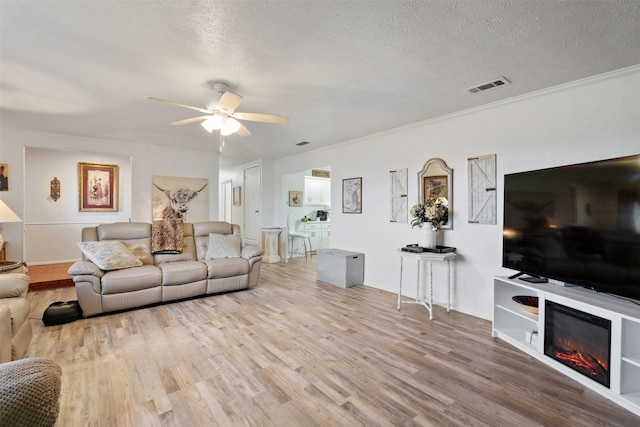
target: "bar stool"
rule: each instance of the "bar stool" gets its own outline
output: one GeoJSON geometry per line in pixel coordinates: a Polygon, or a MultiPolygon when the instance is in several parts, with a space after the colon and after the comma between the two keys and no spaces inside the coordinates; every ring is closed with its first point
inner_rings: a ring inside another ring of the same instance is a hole
{"type": "Polygon", "coordinates": [[[311,244],[311,239],[310,241],[311,234],[309,233],[294,231],[290,231],[289,234],[290,243],[289,248],[289,257],[291,258],[293,255],[293,244],[296,239],[301,240],[303,245],[304,245],[304,249],[305,261],[308,261],[308,256],[310,256],[312,251],[311,244]]]}

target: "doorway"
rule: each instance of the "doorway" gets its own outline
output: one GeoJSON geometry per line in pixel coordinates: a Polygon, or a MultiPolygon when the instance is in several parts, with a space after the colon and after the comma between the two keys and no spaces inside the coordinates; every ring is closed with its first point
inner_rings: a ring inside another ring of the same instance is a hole
{"type": "Polygon", "coordinates": [[[244,193],[241,202],[244,207],[244,237],[247,242],[253,244],[260,245],[261,217],[261,167],[258,165],[244,169],[244,193]]]}
{"type": "MultiPolygon", "coordinates": [[[[282,187],[283,193],[287,196],[283,206],[281,222],[288,225],[289,230],[307,233],[311,236],[311,245],[314,251],[330,247],[330,239],[331,227],[330,223],[331,201],[331,166],[322,166],[324,167],[311,168],[283,175],[282,187]],[[291,194],[301,194],[302,203],[296,203],[291,198],[291,194]]],[[[295,247],[292,252],[302,252],[301,248],[295,247]]]]}
{"type": "Polygon", "coordinates": [[[219,216],[221,220],[226,222],[233,223],[232,212],[232,181],[228,180],[220,184],[220,197],[219,216]]]}

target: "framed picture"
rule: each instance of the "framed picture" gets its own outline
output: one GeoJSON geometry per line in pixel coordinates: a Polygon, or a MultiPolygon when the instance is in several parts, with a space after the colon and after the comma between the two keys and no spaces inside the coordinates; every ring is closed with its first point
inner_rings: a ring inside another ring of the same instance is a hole
{"type": "Polygon", "coordinates": [[[209,217],[209,206],[208,179],[204,178],[196,178],[153,175],[151,192],[152,198],[152,216],[153,220],[162,220],[181,219],[185,222],[192,222],[208,221],[209,217]]]}
{"type": "Polygon", "coordinates": [[[239,186],[235,187],[233,187],[233,206],[241,206],[241,187],[239,186]]]}
{"type": "Polygon", "coordinates": [[[430,199],[428,198],[447,197],[448,199],[448,177],[445,175],[441,176],[428,176],[424,177],[424,182],[423,187],[424,191],[423,200],[430,199]]]}
{"type": "Polygon", "coordinates": [[[301,191],[289,191],[289,206],[292,207],[302,207],[303,205],[303,192],[301,191]]]}
{"type": "Polygon", "coordinates": [[[354,178],[343,179],[343,190],[342,213],[349,213],[362,214],[362,177],[354,178]]]}
{"type": "Polygon", "coordinates": [[[8,164],[6,163],[0,163],[0,191],[8,191],[8,183],[9,175],[8,164]]]}
{"type": "Polygon", "coordinates": [[[95,212],[118,211],[118,165],[110,165],[86,163],[78,163],[79,199],[79,211],[95,212]]]}

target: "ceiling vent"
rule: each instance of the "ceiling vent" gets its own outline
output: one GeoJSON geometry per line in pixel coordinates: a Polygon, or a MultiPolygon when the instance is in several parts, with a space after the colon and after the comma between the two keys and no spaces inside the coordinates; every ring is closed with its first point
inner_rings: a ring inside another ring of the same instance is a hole
{"type": "Polygon", "coordinates": [[[295,144],[295,145],[299,146],[303,146],[311,143],[308,141],[303,141],[295,144]]]}
{"type": "Polygon", "coordinates": [[[468,88],[467,91],[471,94],[473,94],[488,90],[497,87],[508,84],[510,84],[510,81],[504,77],[497,78],[498,79],[484,83],[468,88]]]}

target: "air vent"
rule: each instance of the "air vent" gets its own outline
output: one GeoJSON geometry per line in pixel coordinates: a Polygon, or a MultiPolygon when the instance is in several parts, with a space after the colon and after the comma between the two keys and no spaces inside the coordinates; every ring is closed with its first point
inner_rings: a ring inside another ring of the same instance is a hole
{"type": "Polygon", "coordinates": [[[301,146],[302,146],[310,144],[310,142],[308,141],[304,141],[300,142],[294,145],[301,146]]]}
{"type": "Polygon", "coordinates": [[[480,92],[497,87],[508,84],[510,84],[510,81],[504,77],[497,78],[498,79],[484,83],[468,88],[467,91],[471,94],[479,93],[480,92]]]}

